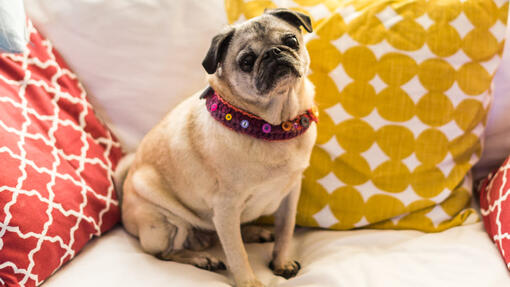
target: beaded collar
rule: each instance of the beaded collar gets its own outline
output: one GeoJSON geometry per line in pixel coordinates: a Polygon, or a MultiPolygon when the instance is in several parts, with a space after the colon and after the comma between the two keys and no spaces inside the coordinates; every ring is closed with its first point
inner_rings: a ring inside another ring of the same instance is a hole
{"type": "Polygon", "coordinates": [[[199,96],[206,99],[206,107],[213,118],[220,122],[225,126],[237,132],[243,133],[259,139],[270,141],[275,141],[291,139],[302,134],[308,129],[312,122],[318,122],[318,110],[316,106],[308,110],[294,119],[283,123],[279,125],[272,125],[261,118],[239,109],[231,105],[220,97],[210,86],[199,96]]]}

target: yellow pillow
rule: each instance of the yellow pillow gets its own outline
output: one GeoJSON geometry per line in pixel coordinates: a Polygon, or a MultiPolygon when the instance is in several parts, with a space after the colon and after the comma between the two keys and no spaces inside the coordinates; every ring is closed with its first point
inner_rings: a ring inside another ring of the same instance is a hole
{"type": "Polygon", "coordinates": [[[314,33],[306,35],[307,45],[311,58],[311,73],[308,77],[316,86],[316,101],[320,110],[319,134],[311,159],[311,164],[304,174],[302,193],[298,207],[297,224],[307,226],[317,226],[335,229],[347,229],[364,227],[401,229],[408,228],[431,232],[478,220],[477,214],[470,206],[472,183],[469,170],[479,159],[482,149],[482,137],[492,96],[490,87],[503,50],[509,0],[441,0],[431,1],[409,0],[345,1],[338,0],[248,1],[224,0],[230,23],[257,16],[268,7],[289,7],[311,15],[314,25],[314,33]]]}

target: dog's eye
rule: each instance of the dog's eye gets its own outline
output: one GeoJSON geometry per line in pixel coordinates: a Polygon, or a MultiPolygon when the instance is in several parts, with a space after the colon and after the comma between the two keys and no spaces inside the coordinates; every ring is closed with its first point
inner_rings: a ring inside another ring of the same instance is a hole
{"type": "Polygon", "coordinates": [[[291,48],[296,49],[299,47],[299,43],[296,37],[297,36],[292,35],[288,35],[290,36],[286,36],[283,40],[283,43],[287,46],[291,48]]]}
{"type": "Polygon", "coordinates": [[[252,69],[256,58],[254,54],[250,53],[242,57],[239,64],[242,71],[243,70],[245,72],[251,72],[252,69]]]}

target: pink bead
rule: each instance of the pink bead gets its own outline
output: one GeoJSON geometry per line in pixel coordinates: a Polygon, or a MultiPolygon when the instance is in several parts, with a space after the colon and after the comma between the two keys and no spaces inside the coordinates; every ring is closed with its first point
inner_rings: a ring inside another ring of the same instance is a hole
{"type": "Polygon", "coordinates": [[[212,111],[216,111],[218,107],[219,106],[215,103],[211,105],[210,110],[212,111]]]}
{"type": "Polygon", "coordinates": [[[271,125],[270,125],[266,123],[266,125],[265,123],[262,127],[262,131],[267,134],[268,133],[272,132],[271,131],[271,125]]]}

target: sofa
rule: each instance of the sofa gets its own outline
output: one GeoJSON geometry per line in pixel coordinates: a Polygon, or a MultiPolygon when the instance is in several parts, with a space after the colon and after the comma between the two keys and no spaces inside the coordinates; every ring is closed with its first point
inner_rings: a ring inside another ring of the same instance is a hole
{"type": "MultiPolygon", "coordinates": [[[[205,87],[205,75],[200,64],[213,35],[230,22],[244,20],[247,15],[232,20],[222,11],[233,7],[225,7],[229,1],[215,1],[100,0],[96,1],[74,0],[25,0],[25,9],[36,28],[52,42],[84,85],[96,113],[118,138],[124,152],[134,151],[141,138],[168,111],[184,98],[205,87]]],[[[250,262],[258,278],[267,286],[506,286],[510,284],[510,274],[497,247],[486,233],[475,194],[468,207],[478,213],[458,225],[428,233],[407,228],[392,228],[397,230],[368,229],[330,230],[313,226],[298,226],[293,241],[293,254],[303,267],[296,277],[288,280],[274,276],[267,266],[271,256],[273,243],[248,244],[247,249],[250,262]]],[[[83,249],[44,282],[43,286],[228,286],[232,284],[231,276],[225,271],[214,273],[178,263],[162,261],[142,251],[137,239],[128,234],[118,223],[110,230],[88,242],[83,249]]],[[[491,88],[493,101],[483,136],[485,143],[484,153],[472,171],[476,179],[483,178],[508,156],[510,149],[510,129],[508,125],[510,102],[506,94],[510,87],[510,46],[506,45],[491,88]]],[[[313,16],[320,18],[325,12],[318,3],[313,10],[313,16]]],[[[221,247],[215,246],[211,252],[224,259],[221,247]]],[[[293,5],[301,1],[286,1],[293,5]]],[[[309,41],[315,38],[307,35],[309,41]]]]}

